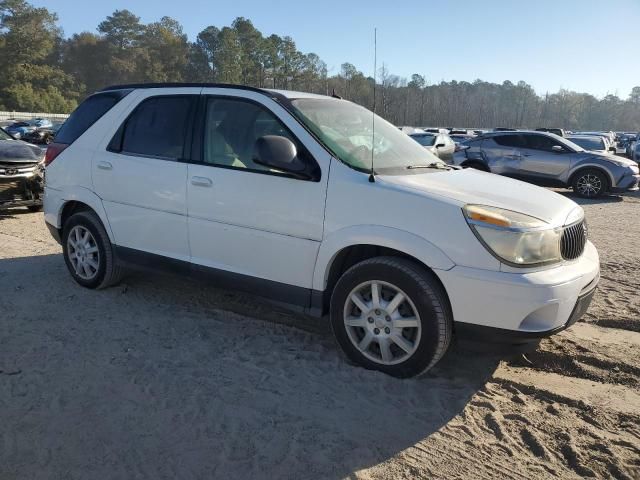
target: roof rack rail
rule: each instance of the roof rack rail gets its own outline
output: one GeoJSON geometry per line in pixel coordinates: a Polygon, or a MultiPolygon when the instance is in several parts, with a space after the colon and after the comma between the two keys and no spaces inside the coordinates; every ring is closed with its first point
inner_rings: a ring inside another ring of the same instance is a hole
{"type": "Polygon", "coordinates": [[[229,88],[246,90],[268,95],[272,93],[265,89],[243,85],[220,83],[194,82],[152,82],[150,83],[142,83],[120,84],[108,86],[99,90],[101,92],[114,90],[133,89],[168,88],[192,87],[211,88],[229,88]]]}

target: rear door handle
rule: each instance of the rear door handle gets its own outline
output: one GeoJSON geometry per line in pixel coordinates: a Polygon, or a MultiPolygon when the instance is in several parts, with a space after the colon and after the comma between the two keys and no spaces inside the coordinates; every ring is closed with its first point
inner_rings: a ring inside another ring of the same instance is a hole
{"type": "Polygon", "coordinates": [[[103,161],[99,161],[97,164],[97,168],[104,170],[112,170],[113,167],[111,163],[109,162],[103,161]]]}
{"type": "Polygon", "coordinates": [[[191,178],[191,184],[195,186],[207,187],[211,187],[213,182],[212,181],[212,180],[206,177],[195,176],[191,178]]]}

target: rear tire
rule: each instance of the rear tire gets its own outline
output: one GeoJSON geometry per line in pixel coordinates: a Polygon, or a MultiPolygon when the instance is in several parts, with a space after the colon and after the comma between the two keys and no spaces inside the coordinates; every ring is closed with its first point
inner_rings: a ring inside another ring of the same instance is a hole
{"type": "Polygon", "coordinates": [[[108,287],[118,283],[122,275],[122,270],[117,264],[113,246],[102,223],[97,215],[90,211],[81,211],[70,216],[66,221],[63,227],[62,243],[64,259],[68,269],[75,281],[84,287],[92,289],[99,289],[108,287]]]}
{"type": "Polygon", "coordinates": [[[332,294],[330,310],[332,330],[340,346],[351,361],[368,369],[378,370],[393,376],[403,378],[419,375],[433,367],[445,354],[452,336],[452,315],[447,296],[434,274],[415,262],[400,257],[376,257],[359,263],[347,270],[338,281],[332,294]]]}
{"type": "Polygon", "coordinates": [[[572,181],[572,187],[574,192],[579,196],[583,198],[596,198],[604,194],[608,189],[608,180],[603,172],[595,169],[585,169],[575,174],[572,181]]]}

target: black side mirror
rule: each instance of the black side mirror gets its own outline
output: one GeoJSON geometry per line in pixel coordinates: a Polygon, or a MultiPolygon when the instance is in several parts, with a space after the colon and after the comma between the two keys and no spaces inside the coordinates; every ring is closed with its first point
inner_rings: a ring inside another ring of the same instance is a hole
{"type": "Polygon", "coordinates": [[[292,141],[285,137],[273,135],[267,135],[257,139],[254,146],[253,159],[255,163],[301,177],[308,178],[308,175],[305,173],[306,167],[305,163],[299,158],[296,146],[292,141]]]}
{"type": "Polygon", "coordinates": [[[440,143],[435,146],[436,149],[445,147],[445,144],[444,143],[440,143]]]}

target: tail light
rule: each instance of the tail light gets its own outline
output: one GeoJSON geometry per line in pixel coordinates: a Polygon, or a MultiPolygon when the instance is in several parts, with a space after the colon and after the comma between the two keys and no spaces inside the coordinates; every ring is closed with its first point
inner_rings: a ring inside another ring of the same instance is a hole
{"type": "Polygon", "coordinates": [[[48,147],[45,154],[44,165],[47,166],[51,164],[59,154],[67,148],[69,144],[57,143],[51,143],[48,147]]]}

